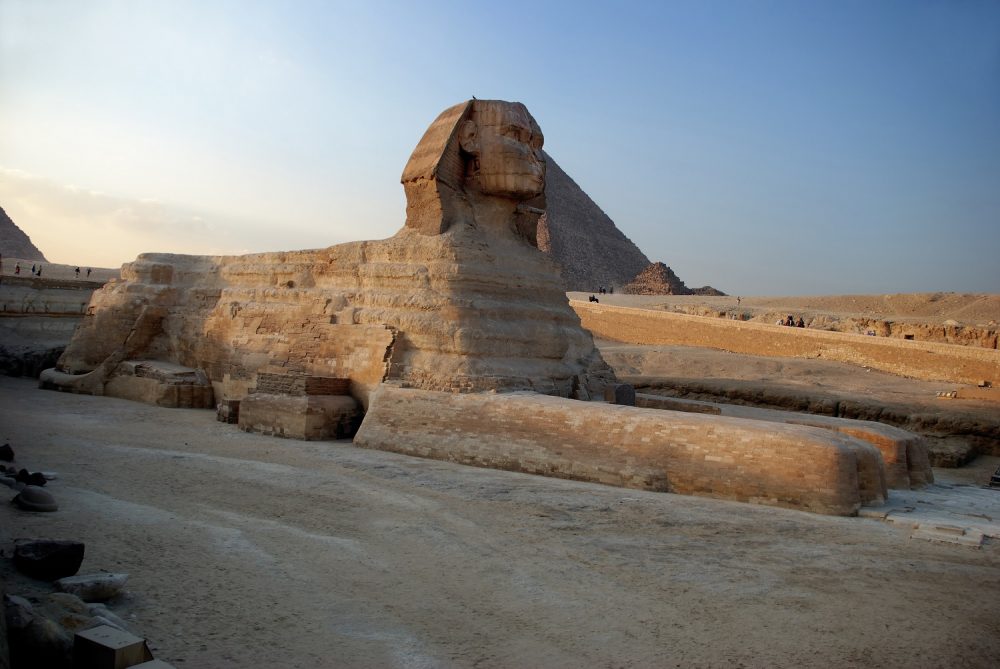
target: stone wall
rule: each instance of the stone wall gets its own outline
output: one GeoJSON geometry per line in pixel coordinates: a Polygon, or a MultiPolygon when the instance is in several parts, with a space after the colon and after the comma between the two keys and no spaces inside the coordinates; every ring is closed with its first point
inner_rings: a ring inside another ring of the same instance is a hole
{"type": "Polygon", "coordinates": [[[905,489],[918,488],[934,481],[928,454],[928,446],[925,439],[913,433],[892,426],[870,421],[861,421],[832,417],[680,399],[637,392],[635,405],[640,407],[707,414],[730,416],[746,419],[803,425],[834,430],[869,443],[880,451],[885,465],[886,481],[889,488],[905,489]]]}
{"type": "Polygon", "coordinates": [[[265,373],[261,372],[257,374],[256,393],[280,394],[296,396],[315,395],[348,395],[350,380],[343,378],[310,376],[306,375],[265,373]]]}
{"type": "Polygon", "coordinates": [[[854,364],[916,379],[972,384],[987,380],[996,383],[1000,378],[1000,351],[926,342],[910,341],[718,319],[666,312],[572,301],[571,305],[580,317],[583,326],[599,338],[628,343],[652,345],[678,345],[712,348],[759,356],[820,358],[854,364]]]}
{"type": "Polygon", "coordinates": [[[880,454],[870,445],[823,429],[570,400],[528,393],[460,395],[383,385],[372,394],[370,408],[355,439],[355,445],[480,466],[656,491],[698,495],[788,507],[829,514],[853,515],[863,502],[880,502],[886,495],[884,471],[880,454]]]}

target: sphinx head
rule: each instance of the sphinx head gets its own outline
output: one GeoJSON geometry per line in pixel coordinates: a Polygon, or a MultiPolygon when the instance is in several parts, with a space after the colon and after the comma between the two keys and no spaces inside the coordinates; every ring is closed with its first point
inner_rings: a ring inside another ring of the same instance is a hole
{"type": "Polygon", "coordinates": [[[541,149],[544,139],[540,128],[523,103],[488,100],[474,100],[468,117],[459,128],[460,149],[469,157],[466,163],[465,187],[489,195],[495,195],[521,201],[534,198],[544,193],[545,164],[541,149]]]}
{"type": "Polygon", "coordinates": [[[534,245],[537,217],[544,208],[545,162],[542,152],[543,136],[539,126],[522,103],[493,100],[470,100],[443,111],[427,130],[408,161],[402,179],[407,198],[407,228],[429,235],[442,234],[458,221],[486,223],[485,209],[492,209],[494,220],[507,208],[509,224],[493,228],[509,228],[534,245]]]}

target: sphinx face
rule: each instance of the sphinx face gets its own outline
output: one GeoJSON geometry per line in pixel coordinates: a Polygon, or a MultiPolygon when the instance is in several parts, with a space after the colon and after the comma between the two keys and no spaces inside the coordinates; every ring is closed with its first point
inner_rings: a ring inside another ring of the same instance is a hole
{"type": "Polygon", "coordinates": [[[467,176],[467,183],[484,194],[502,196],[518,200],[529,200],[544,193],[545,164],[541,149],[544,139],[539,127],[523,104],[495,101],[474,101],[471,115],[462,130],[461,148],[471,155],[467,176]]]}

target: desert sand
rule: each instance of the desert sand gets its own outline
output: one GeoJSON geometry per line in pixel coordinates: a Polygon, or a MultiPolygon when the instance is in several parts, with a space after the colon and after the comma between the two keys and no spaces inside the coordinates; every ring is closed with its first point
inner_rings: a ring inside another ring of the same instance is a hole
{"type": "MultiPolygon", "coordinates": [[[[355,448],[348,442],[300,442],[249,434],[215,421],[211,411],[160,408],[109,398],[41,391],[29,380],[0,377],[0,437],[12,444],[22,465],[59,473],[49,487],[62,507],[54,514],[31,514],[5,504],[0,511],[4,550],[13,537],[75,538],[88,544],[82,572],[105,570],[130,572],[128,592],[111,606],[150,642],[156,656],[179,667],[802,667],[989,667],[1000,659],[1000,555],[995,542],[978,549],[911,539],[906,529],[867,518],[841,518],[713,500],[644,492],[462,466],[355,448]]],[[[999,459],[988,458],[972,469],[935,471],[939,491],[957,483],[978,485],[999,459]]],[[[18,575],[3,561],[8,591],[29,595],[40,587],[18,575]]]]}

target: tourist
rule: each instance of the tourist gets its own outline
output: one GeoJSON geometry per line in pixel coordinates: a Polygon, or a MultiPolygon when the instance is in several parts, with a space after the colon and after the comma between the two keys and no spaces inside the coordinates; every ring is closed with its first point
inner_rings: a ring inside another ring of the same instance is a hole
{"type": "Polygon", "coordinates": [[[786,319],[784,324],[787,326],[792,326],[796,325],[794,320],[793,315],[789,314],[786,319]]]}
{"type": "Polygon", "coordinates": [[[15,268],[14,274],[17,275],[19,275],[20,271],[20,267],[19,263],[16,263],[15,268]]]}
{"type": "Polygon", "coordinates": [[[796,327],[803,328],[805,327],[804,319],[800,316],[797,321],[796,323],[796,327]]]}
{"type": "Polygon", "coordinates": [[[87,268],[86,271],[86,277],[89,278],[91,274],[92,270],[91,268],[87,268]]]}
{"type": "Polygon", "coordinates": [[[35,275],[36,271],[36,266],[37,265],[33,264],[31,270],[32,275],[35,275]]]}
{"type": "Polygon", "coordinates": [[[79,267],[78,266],[75,270],[75,277],[78,279],[81,271],[79,267]]]}
{"type": "Polygon", "coordinates": [[[36,276],[39,277],[41,277],[42,273],[42,266],[40,265],[39,264],[36,276]]]}

